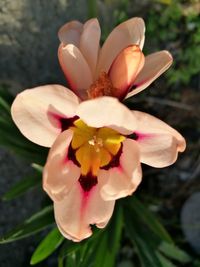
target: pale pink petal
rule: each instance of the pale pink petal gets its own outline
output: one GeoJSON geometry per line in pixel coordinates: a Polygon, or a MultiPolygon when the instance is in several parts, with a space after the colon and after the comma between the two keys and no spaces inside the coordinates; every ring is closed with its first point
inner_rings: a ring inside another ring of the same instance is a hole
{"type": "Polygon", "coordinates": [[[143,90],[147,87],[156,79],[170,67],[173,61],[173,59],[171,55],[168,51],[161,51],[148,55],[145,59],[145,63],[143,68],[136,78],[136,79],[132,85],[133,85],[133,87],[132,91],[130,91],[126,97],[127,98],[132,96],[138,93],[143,90]]]}
{"type": "Polygon", "coordinates": [[[115,89],[113,96],[120,98],[118,99],[122,99],[125,97],[133,83],[136,77],[143,67],[144,63],[144,56],[139,47],[139,46],[135,45],[131,45],[123,50],[117,57],[113,63],[109,71],[109,77],[115,89]]]}
{"type": "Polygon", "coordinates": [[[108,200],[115,200],[132,194],[137,188],[141,181],[142,177],[142,172],[140,162],[140,154],[138,146],[136,142],[127,138],[123,143],[123,148],[118,167],[114,167],[108,170],[101,170],[99,174],[99,179],[102,179],[102,177],[107,177],[108,181],[103,186],[101,190],[101,194],[103,199],[108,200]]]}
{"type": "Polygon", "coordinates": [[[107,224],[112,215],[114,207],[115,201],[105,201],[101,198],[100,191],[102,181],[98,181],[100,182],[95,186],[88,192],[84,192],[79,182],[76,183],[66,197],[62,201],[58,201],[54,202],[55,217],[57,225],[63,236],[74,241],[78,242],[92,235],[92,233],[90,225],[95,224],[97,227],[102,228],[107,224]]]}
{"type": "Polygon", "coordinates": [[[100,52],[100,54],[98,66],[97,71],[97,75],[102,71],[108,72],[109,69],[114,60],[121,51],[125,48],[132,44],[139,45],[140,49],[142,50],[144,42],[144,39],[145,27],[143,19],[139,18],[132,18],[122,23],[115,28],[114,29],[110,34],[106,40],[100,52]]]}
{"type": "Polygon", "coordinates": [[[87,62],[90,67],[92,73],[94,76],[94,72],[95,72],[98,55],[99,49],[99,43],[100,39],[101,31],[98,20],[96,19],[89,19],[84,25],[83,33],[82,34],[80,40],[80,44],[79,48],[85,58],[87,62]]]}
{"type": "Polygon", "coordinates": [[[59,119],[62,118],[70,118],[75,116],[76,109],[79,103],[79,101],[76,95],[68,89],[60,85],[45,85],[47,86],[42,86],[31,89],[28,89],[17,95],[12,105],[11,110],[12,117],[15,123],[23,135],[30,140],[35,143],[43,146],[50,147],[53,143],[61,131],[61,125],[59,119]]]}
{"type": "Polygon", "coordinates": [[[101,97],[94,99],[85,101],[80,104],[77,109],[77,115],[87,124],[92,127],[97,127],[95,128],[104,127],[108,127],[118,131],[123,134],[130,134],[133,130],[137,128],[137,121],[132,113],[126,106],[119,102],[117,98],[104,96],[105,97],[101,97]]]}
{"type": "Polygon", "coordinates": [[[46,164],[43,171],[43,188],[54,201],[58,200],[62,200],[67,194],[72,187],[78,180],[80,176],[80,168],[73,163],[73,161],[68,158],[68,150],[70,143],[72,139],[73,132],[70,130],[66,130],[58,136],[58,137],[51,148],[48,156],[46,164]]]}
{"type": "Polygon", "coordinates": [[[79,47],[80,40],[80,36],[83,30],[83,24],[78,21],[74,21],[76,20],[69,22],[65,24],[59,29],[58,36],[60,40],[60,42],[64,44],[64,45],[71,44],[75,45],[75,46],[79,47]]]}
{"type": "Polygon", "coordinates": [[[177,158],[178,152],[183,152],[186,146],[185,139],[178,132],[168,125],[162,121],[148,114],[141,112],[137,111],[133,111],[134,116],[138,119],[138,127],[136,131],[137,139],[138,144],[140,148],[141,158],[141,162],[149,165],[155,167],[165,167],[170,165],[174,163],[177,158]]]}
{"type": "Polygon", "coordinates": [[[75,46],[71,44],[64,46],[62,44],[59,46],[58,55],[59,61],[62,69],[70,85],[70,86],[75,93],[83,99],[87,99],[87,91],[92,83],[92,76],[89,65],[88,64],[79,49],[75,46]]]}

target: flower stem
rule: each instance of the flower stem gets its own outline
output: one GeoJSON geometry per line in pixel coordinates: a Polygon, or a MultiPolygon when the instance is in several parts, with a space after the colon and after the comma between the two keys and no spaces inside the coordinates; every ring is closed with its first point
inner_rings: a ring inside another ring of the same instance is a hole
{"type": "Polygon", "coordinates": [[[97,0],[87,0],[88,6],[88,18],[92,18],[97,17],[97,0]]]}

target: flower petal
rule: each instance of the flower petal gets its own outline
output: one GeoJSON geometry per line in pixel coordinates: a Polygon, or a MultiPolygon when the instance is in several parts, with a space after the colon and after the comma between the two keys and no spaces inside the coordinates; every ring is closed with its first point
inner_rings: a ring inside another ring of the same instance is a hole
{"type": "Polygon", "coordinates": [[[136,78],[134,82],[132,91],[130,91],[126,97],[127,98],[132,96],[138,93],[143,90],[147,87],[156,79],[170,67],[173,61],[173,59],[171,55],[168,51],[161,51],[148,55],[145,59],[145,63],[143,68],[136,78]]]}
{"type": "Polygon", "coordinates": [[[139,18],[132,18],[122,23],[115,28],[110,34],[106,40],[100,52],[99,62],[98,65],[97,72],[97,76],[102,71],[108,72],[112,63],[119,53],[125,48],[132,44],[139,45],[140,49],[142,50],[144,42],[144,39],[145,27],[143,19],[139,18]]]}
{"type": "Polygon", "coordinates": [[[104,96],[105,97],[101,97],[94,99],[85,101],[80,104],[77,109],[77,115],[89,126],[98,128],[103,127],[108,127],[113,129],[123,134],[130,134],[133,130],[137,128],[137,121],[130,110],[124,105],[119,102],[116,98],[104,96]]]}
{"type": "Polygon", "coordinates": [[[58,34],[59,40],[64,44],[62,45],[72,44],[78,47],[79,47],[80,40],[80,36],[83,30],[83,24],[78,21],[74,21],[76,20],[69,22],[65,24],[59,29],[58,34]]]}
{"type": "Polygon", "coordinates": [[[136,77],[143,67],[144,63],[144,56],[139,47],[139,46],[135,45],[131,45],[123,50],[117,57],[113,63],[109,71],[109,77],[111,80],[114,88],[117,88],[114,92],[114,96],[120,98],[118,99],[123,99],[132,85],[136,77]]]}
{"type": "Polygon", "coordinates": [[[186,146],[185,139],[174,129],[162,121],[148,114],[141,112],[137,111],[133,111],[133,113],[138,120],[138,128],[136,132],[137,137],[137,141],[140,148],[141,158],[141,162],[154,167],[159,167],[159,168],[168,166],[172,164],[176,161],[178,152],[183,152],[186,146]]]}
{"type": "Polygon", "coordinates": [[[59,229],[64,237],[72,240],[77,242],[89,237],[92,233],[90,225],[94,224],[98,227],[101,228],[105,227],[109,220],[112,215],[114,207],[114,201],[105,201],[101,198],[100,193],[101,184],[99,183],[105,182],[101,180],[97,185],[92,187],[92,189],[88,192],[84,192],[79,182],[75,184],[69,193],[62,201],[54,202],[55,219],[59,229]]]}
{"type": "Polygon", "coordinates": [[[50,150],[47,160],[46,164],[43,171],[43,188],[54,201],[58,200],[62,200],[67,194],[72,187],[78,180],[80,176],[80,168],[73,163],[67,156],[70,143],[72,139],[73,132],[71,130],[67,130],[60,134],[54,143],[50,150]]]}
{"type": "Polygon", "coordinates": [[[59,47],[58,52],[58,56],[61,67],[70,85],[70,86],[75,93],[83,99],[87,99],[87,91],[86,91],[90,86],[92,83],[92,76],[89,65],[88,64],[80,51],[77,47],[72,44],[71,44],[64,46],[61,44],[59,47]]]}
{"type": "Polygon", "coordinates": [[[101,31],[98,20],[96,19],[89,19],[84,25],[84,29],[80,39],[80,44],[79,48],[82,53],[84,56],[88,64],[93,75],[94,75],[95,70],[98,56],[99,48],[99,43],[100,39],[101,31]],[[91,39],[92,37],[92,41],[91,39]]]}
{"type": "Polygon", "coordinates": [[[101,170],[98,177],[99,181],[103,177],[107,177],[108,181],[103,186],[101,190],[101,194],[103,199],[108,200],[115,200],[132,194],[137,188],[141,181],[142,177],[142,172],[140,162],[140,154],[138,146],[136,142],[127,138],[123,143],[123,148],[122,153],[120,157],[120,166],[112,168],[107,171],[105,170],[101,170]]]}
{"type": "Polygon", "coordinates": [[[70,118],[75,116],[76,109],[78,105],[79,101],[76,95],[68,89],[60,85],[45,85],[47,86],[42,86],[31,89],[28,89],[17,95],[12,105],[11,110],[12,117],[15,123],[23,135],[30,140],[35,143],[43,146],[50,147],[53,143],[61,131],[61,125],[59,121],[60,118],[70,118]]]}

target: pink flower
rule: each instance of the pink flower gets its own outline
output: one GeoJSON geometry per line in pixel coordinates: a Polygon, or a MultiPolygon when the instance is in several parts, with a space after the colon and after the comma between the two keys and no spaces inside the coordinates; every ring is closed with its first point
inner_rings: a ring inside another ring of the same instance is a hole
{"type": "Polygon", "coordinates": [[[67,238],[78,241],[90,236],[92,233],[89,225],[95,224],[100,228],[105,226],[109,220],[113,211],[115,200],[133,193],[141,181],[142,175],[140,162],[156,167],[165,167],[175,162],[178,152],[182,152],[185,148],[185,141],[179,133],[163,122],[150,115],[137,111],[131,111],[117,100],[116,98],[105,96],[79,103],[78,97],[64,87],[57,85],[49,85],[27,90],[18,95],[12,106],[12,117],[23,134],[32,141],[43,146],[52,146],[43,172],[43,187],[54,202],[55,218],[61,233],[67,238]]]}
{"type": "Polygon", "coordinates": [[[163,167],[171,165],[176,161],[178,153],[185,150],[185,140],[177,131],[155,117],[139,111],[132,111],[117,100],[124,98],[133,84],[135,89],[127,95],[141,91],[157,77],[171,64],[171,56],[166,52],[162,52],[146,57],[145,64],[143,55],[138,45],[142,46],[144,39],[144,27],[142,19],[134,18],[120,25],[113,31],[99,53],[99,41],[100,31],[97,20],[90,20],[83,25],[78,22],[72,22],[62,27],[59,33],[62,43],[59,49],[59,56],[62,67],[76,95],[68,89],[60,85],[48,85],[26,90],[17,96],[12,106],[11,111],[13,119],[23,135],[33,142],[42,146],[51,147],[43,174],[43,187],[53,201],[56,222],[61,232],[66,238],[79,241],[92,235],[90,225],[94,224],[100,228],[105,227],[111,217],[114,208],[115,200],[132,194],[137,188],[142,179],[141,162],[154,167],[163,167]],[[88,41],[92,35],[95,41],[88,41]]]}
{"type": "Polygon", "coordinates": [[[118,25],[110,34],[101,48],[99,43],[100,39],[101,30],[97,19],[92,19],[83,24],[77,21],[72,21],[62,26],[58,33],[61,43],[58,50],[58,57],[63,71],[67,79],[71,89],[83,100],[93,97],[105,95],[117,97],[121,100],[126,97],[131,97],[144,89],[165,71],[169,68],[173,60],[171,54],[167,51],[162,51],[151,54],[145,57],[142,52],[145,36],[144,37],[145,29],[144,21],[140,18],[132,18],[118,25]],[[112,84],[107,90],[103,90],[95,91],[93,87],[93,83],[102,79],[106,80],[112,84]]]}

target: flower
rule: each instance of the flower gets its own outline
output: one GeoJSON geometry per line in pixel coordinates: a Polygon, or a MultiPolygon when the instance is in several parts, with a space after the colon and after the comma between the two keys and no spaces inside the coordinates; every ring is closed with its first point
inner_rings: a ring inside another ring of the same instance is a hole
{"type": "Polygon", "coordinates": [[[137,111],[131,111],[115,98],[106,96],[80,102],[77,96],[63,86],[47,85],[27,90],[19,94],[12,105],[12,117],[23,134],[32,141],[43,146],[52,146],[43,173],[43,187],[53,201],[56,222],[61,232],[66,238],[79,241],[92,235],[90,225],[95,224],[100,228],[105,226],[109,220],[113,211],[115,200],[132,194],[136,189],[141,181],[142,174],[140,162],[156,167],[165,167],[175,162],[178,153],[185,150],[185,140],[179,133],[163,122],[148,114],[137,111]]]}
{"type": "Polygon", "coordinates": [[[65,75],[72,90],[83,100],[90,98],[104,95],[117,97],[121,100],[132,96],[143,90],[165,71],[169,68],[173,61],[171,54],[167,51],[160,51],[144,57],[142,50],[144,43],[145,35],[144,37],[145,29],[144,21],[140,18],[132,18],[118,25],[110,34],[100,49],[99,45],[101,30],[97,19],[90,19],[84,24],[77,21],[71,21],[60,28],[58,35],[61,42],[58,51],[58,56],[60,64],[65,75]],[[107,91],[104,86],[97,91],[93,85],[97,81],[109,84],[107,91]]]}
{"type": "Polygon", "coordinates": [[[80,241],[90,236],[92,232],[90,225],[94,224],[100,228],[105,227],[113,213],[115,200],[130,195],[136,190],[142,179],[141,162],[154,167],[163,167],[171,165],[176,161],[178,152],[183,152],[185,148],[185,140],[177,131],[155,117],[139,111],[131,111],[119,101],[127,95],[134,94],[143,89],[171,64],[171,56],[166,52],[159,52],[160,54],[151,55],[145,59],[139,47],[144,43],[144,25],[141,19],[135,18],[121,24],[112,32],[99,53],[99,41],[100,31],[97,20],[93,19],[83,25],[78,22],[72,22],[63,26],[59,32],[62,43],[59,49],[59,58],[63,69],[75,94],[64,86],[58,85],[47,85],[25,90],[17,96],[12,105],[11,110],[12,118],[23,135],[33,142],[42,146],[51,147],[43,172],[43,187],[53,201],[56,222],[63,236],[74,241],[80,241]],[[94,42],[88,41],[91,34],[95,35],[94,42]],[[132,85],[136,85],[132,91],[128,93],[132,85]],[[124,37],[117,42],[120,35],[124,37]]]}

